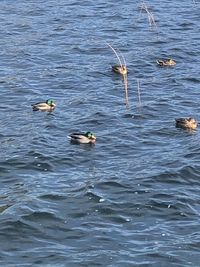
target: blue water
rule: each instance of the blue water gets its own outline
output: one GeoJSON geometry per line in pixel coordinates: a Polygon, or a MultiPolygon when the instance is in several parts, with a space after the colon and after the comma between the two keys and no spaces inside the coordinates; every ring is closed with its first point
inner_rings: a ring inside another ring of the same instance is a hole
{"type": "Polygon", "coordinates": [[[174,120],[178,117],[193,117],[200,121],[199,68],[200,56],[199,52],[200,38],[199,14],[200,10],[199,1],[184,1],[180,2],[152,0],[146,3],[155,18],[156,26],[150,27],[146,13],[140,10],[141,1],[74,1],[70,0],[28,1],[5,0],[0,2],[0,89],[1,93],[0,116],[1,123],[0,138],[0,266],[106,266],[113,267],[130,266],[179,267],[200,266],[200,160],[200,137],[199,130],[193,132],[175,128],[174,120]],[[107,43],[120,50],[126,61],[129,72],[128,77],[129,107],[125,106],[125,96],[122,78],[111,71],[111,65],[118,63],[117,58],[107,43]],[[94,131],[98,139],[95,146],[71,144],[67,137],[72,131],[94,131]],[[32,111],[31,104],[48,99],[54,99],[58,107],[50,114],[32,111]],[[177,65],[171,68],[161,68],[156,65],[156,60],[170,57],[175,58],[177,65]],[[138,99],[138,82],[140,99],[138,99]]]}

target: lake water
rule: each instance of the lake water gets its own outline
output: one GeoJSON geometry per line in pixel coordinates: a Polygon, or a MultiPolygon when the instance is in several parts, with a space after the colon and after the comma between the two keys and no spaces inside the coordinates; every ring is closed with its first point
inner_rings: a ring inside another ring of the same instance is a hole
{"type": "Polygon", "coordinates": [[[200,26],[199,22],[200,6],[198,1],[160,1],[156,0],[145,2],[155,18],[156,26],[150,27],[147,14],[140,11],[141,1],[120,1],[81,1],[69,0],[25,1],[1,0],[0,5],[0,89],[1,93],[0,116],[1,123],[0,138],[0,266],[93,266],[125,267],[130,266],[179,267],[200,266],[200,131],[191,132],[175,127],[174,118],[194,116],[200,122],[200,85],[199,64],[200,26]],[[128,76],[129,108],[125,105],[123,81],[121,77],[111,71],[111,65],[119,63],[108,43],[124,55],[129,72],[128,76]],[[97,137],[96,146],[72,145],[67,137],[72,131],[94,131],[97,137]],[[53,113],[33,112],[30,105],[49,98],[55,99],[57,106],[53,113]],[[176,59],[177,65],[171,68],[164,68],[156,66],[156,59],[171,58],[176,59]]]}

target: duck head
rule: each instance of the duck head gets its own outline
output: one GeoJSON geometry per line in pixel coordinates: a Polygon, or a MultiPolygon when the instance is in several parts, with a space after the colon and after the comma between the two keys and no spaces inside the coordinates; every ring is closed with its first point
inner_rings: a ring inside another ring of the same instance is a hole
{"type": "Polygon", "coordinates": [[[94,133],[90,132],[86,132],[85,136],[93,142],[97,141],[96,140],[96,137],[94,133]]]}
{"type": "Polygon", "coordinates": [[[51,107],[55,107],[56,105],[52,99],[48,99],[46,102],[46,104],[50,106],[51,107]]]}

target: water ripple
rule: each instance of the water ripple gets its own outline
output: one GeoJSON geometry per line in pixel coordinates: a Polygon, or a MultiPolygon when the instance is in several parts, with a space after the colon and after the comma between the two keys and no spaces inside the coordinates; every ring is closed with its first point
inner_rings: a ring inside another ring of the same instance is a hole
{"type": "Polygon", "coordinates": [[[0,260],[3,266],[155,266],[199,266],[199,174],[199,130],[193,132],[175,128],[175,118],[193,116],[199,121],[199,77],[198,73],[199,51],[199,3],[183,1],[177,8],[177,4],[171,1],[162,2],[155,0],[147,4],[155,19],[157,27],[154,29],[150,27],[147,14],[140,11],[140,1],[104,2],[51,0],[43,2],[21,1],[11,3],[4,1],[0,2],[1,23],[1,68],[0,85],[1,89],[0,172],[1,189],[0,194],[0,221],[1,245],[0,260]],[[111,65],[119,63],[107,42],[124,55],[129,70],[128,77],[129,107],[125,107],[125,95],[122,77],[113,74],[111,65]],[[89,131],[96,133],[97,141],[94,146],[71,144],[67,136],[74,131],[89,131]],[[55,111],[50,114],[32,111],[30,104],[51,98],[57,103],[55,111]],[[177,63],[174,68],[162,68],[156,65],[156,59],[173,57],[177,63]]]}

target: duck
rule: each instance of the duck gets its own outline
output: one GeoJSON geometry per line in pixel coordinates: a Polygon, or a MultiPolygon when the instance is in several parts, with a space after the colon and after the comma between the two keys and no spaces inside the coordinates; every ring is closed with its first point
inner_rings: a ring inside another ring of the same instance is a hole
{"type": "Polygon", "coordinates": [[[112,68],[112,70],[116,73],[120,74],[125,75],[128,73],[127,67],[124,65],[113,65],[112,68]]]}
{"type": "Polygon", "coordinates": [[[45,111],[50,112],[54,110],[56,106],[56,105],[53,100],[49,99],[47,100],[45,101],[47,102],[40,102],[33,104],[32,103],[32,107],[33,111],[45,111]]]}
{"type": "Polygon", "coordinates": [[[81,144],[94,144],[96,142],[96,138],[95,134],[89,131],[85,133],[73,133],[69,135],[69,137],[71,140],[71,142],[73,142],[81,144]]]}
{"type": "Polygon", "coordinates": [[[189,117],[190,118],[179,118],[175,119],[176,123],[176,127],[178,127],[186,129],[194,130],[196,129],[198,125],[197,121],[193,118],[189,117]]]}
{"type": "Polygon", "coordinates": [[[159,66],[172,66],[176,65],[176,64],[175,60],[174,60],[170,58],[171,59],[158,60],[156,61],[159,66]]]}

